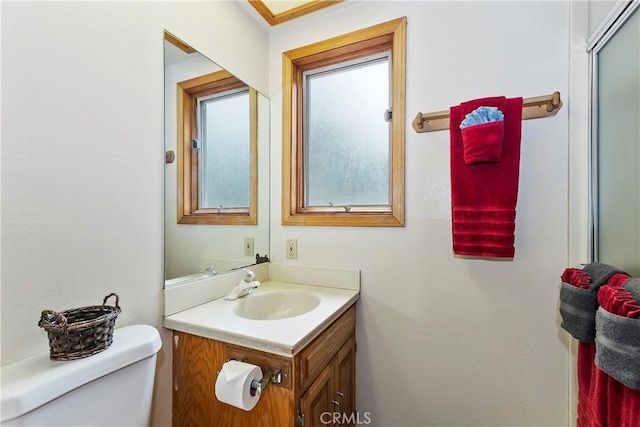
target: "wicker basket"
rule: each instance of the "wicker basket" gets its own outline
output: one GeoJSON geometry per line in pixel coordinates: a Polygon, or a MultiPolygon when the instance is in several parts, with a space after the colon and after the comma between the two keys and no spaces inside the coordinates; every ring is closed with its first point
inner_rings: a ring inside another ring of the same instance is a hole
{"type": "Polygon", "coordinates": [[[38,325],[47,331],[50,350],[50,358],[54,360],[72,360],[87,357],[102,351],[109,347],[112,342],[116,318],[121,311],[118,294],[112,293],[103,298],[103,305],[89,306],[57,312],[52,310],[43,310],[38,325]],[[107,306],[106,302],[112,296],[116,297],[115,306],[107,306]]]}

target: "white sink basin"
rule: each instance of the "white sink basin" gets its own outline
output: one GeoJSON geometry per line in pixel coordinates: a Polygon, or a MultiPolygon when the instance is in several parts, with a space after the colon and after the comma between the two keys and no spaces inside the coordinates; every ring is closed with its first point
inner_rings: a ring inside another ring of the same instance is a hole
{"type": "MultiPolygon", "coordinates": [[[[253,293],[239,299],[230,301],[221,297],[165,317],[164,324],[167,328],[287,357],[293,357],[322,330],[359,299],[359,286],[352,289],[325,287],[276,281],[265,281],[253,293]]],[[[236,279],[227,282],[229,290],[237,283],[236,279]]],[[[224,294],[229,291],[224,287],[224,294]]]]}
{"type": "Polygon", "coordinates": [[[283,319],[298,316],[306,313],[316,308],[320,303],[320,297],[312,293],[300,291],[288,290],[280,290],[278,291],[269,291],[256,294],[251,294],[240,299],[233,310],[234,314],[244,318],[256,320],[270,320],[283,319]]]}

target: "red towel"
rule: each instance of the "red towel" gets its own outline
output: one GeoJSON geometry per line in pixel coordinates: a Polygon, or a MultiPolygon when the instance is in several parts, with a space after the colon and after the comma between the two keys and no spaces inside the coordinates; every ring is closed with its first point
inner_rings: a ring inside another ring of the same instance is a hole
{"type": "Polygon", "coordinates": [[[574,268],[566,268],[561,277],[562,282],[584,289],[589,289],[591,285],[591,279],[589,275],[585,273],[582,269],[574,268]]]}
{"type": "Polygon", "coordinates": [[[577,427],[640,427],[640,391],[630,389],[595,366],[594,360],[596,351],[594,343],[578,342],[578,410],[577,427]]]}
{"type": "MultiPolygon", "coordinates": [[[[608,379],[607,389],[608,409],[607,426],[634,427],[640,427],[640,390],[635,390],[630,388],[613,378],[607,375],[608,379]]],[[[622,287],[629,279],[629,275],[617,274],[610,278],[605,286],[601,287],[598,293],[598,301],[601,308],[613,314],[630,318],[640,318],[640,301],[636,301],[630,293],[622,287]]]]}
{"type": "Polygon", "coordinates": [[[604,375],[608,377],[607,397],[608,401],[607,424],[604,426],[629,427],[640,427],[640,391],[631,389],[618,381],[599,370],[604,375]]]}
{"type": "MultiPolygon", "coordinates": [[[[596,347],[594,343],[579,342],[577,359],[578,389],[578,412],[577,427],[640,427],[640,391],[630,389],[601,370],[595,365],[596,347]]],[[[627,274],[618,273],[610,277],[605,285],[601,287],[598,293],[598,302],[602,308],[614,313],[628,317],[633,317],[636,312],[633,304],[621,292],[628,294],[621,286],[631,278],[627,274]],[[614,300],[622,295],[625,302],[619,303],[614,300]]]]}
{"type": "Polygon", "coordinates": [[[504,121],[495,121],[466,127],[461,130],[463,142],[463,158],[466,165],[470,165],[483,162],[500,162],[502,153],[502,143],[504,135],[504,121]]]}
{"type": "Polygon", "coordinates": [[[609,279],[606,286],[601,287],[598,293],[598,303],[604,310],[617,315],[632,318],[640,318],[640,302],[636,301],[629,292],[621,287],[631,278],[623,274],[616,274],[609,279]]]}
{"type": "Polygon", "coordinates": [[[515,251],[514,245],[515,235],[515,211],[518,189],[522,110],[522,98],[491,97],[474,100],[450,108],[450,131],[453,252],[458,255],[513,258],[515,251]],[[462,136],[459,126],[465,115],[482,106],[496,107],[504,113],[504,132],[501,157],[500,161],[493,163],[478,163],[467,165],[464,160],[464,150],[462,136]]]}
{"type": "Polygon", "coordinates": [[[577,427],[603,427],[607,426],[607,387],[610,377],[596,367],[594,362],[595,356],[595,344],[578,341],[577,366],[578,388],[577,427]]]}
{"type": "MultiPolygon", "coordinates": [[[[606,393],[608,376],[596,368],[594,361],[595,357],[595,344],[591,342],[578,341],[577,364],[578,391],[577,418],[577,427],[604,427],[605,425],[600,420],[606,421],[607,411],[607,398],[606,393]]],[[[583,270],[575,268],[566,268],[561,275],[562,282],[566,283],[579,288],[588,289],[591,285],[591,278],[583,270]]]]}

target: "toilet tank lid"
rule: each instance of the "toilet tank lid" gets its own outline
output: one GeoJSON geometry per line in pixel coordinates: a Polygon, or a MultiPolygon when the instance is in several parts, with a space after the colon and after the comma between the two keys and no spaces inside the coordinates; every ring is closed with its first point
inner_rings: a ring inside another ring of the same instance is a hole
{"type": "Polygon", "coordinates": [[[101,377],[156,354],[162,345],[157,329],[148,325],[131,325],[114,330],[113,341],[110,347],[103,351],[86,358],[69,361],[54,361],[49,358],[49,352],[41,353],[25,359],[0,367],[1,394],[0,420],[4,422],[20,416],[39,407],[64,394],[101,377]]]}

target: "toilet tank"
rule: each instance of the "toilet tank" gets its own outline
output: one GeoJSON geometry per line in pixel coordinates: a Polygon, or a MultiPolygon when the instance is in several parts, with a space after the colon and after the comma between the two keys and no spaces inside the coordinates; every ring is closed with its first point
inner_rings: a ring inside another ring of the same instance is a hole
{"type": "Polygon", "coordinates": [[[158,332],[154,327],[146,325],[133,325],[114,330],[112,346],[105,350],[86,358],[69,361],[56,361],[49,359],[49,351],[0,367],[1,390],[0,425],[8,426],[147,426],[149,422],[155,370],[156,355],[161,346],[161,340],[158,332]]]}

